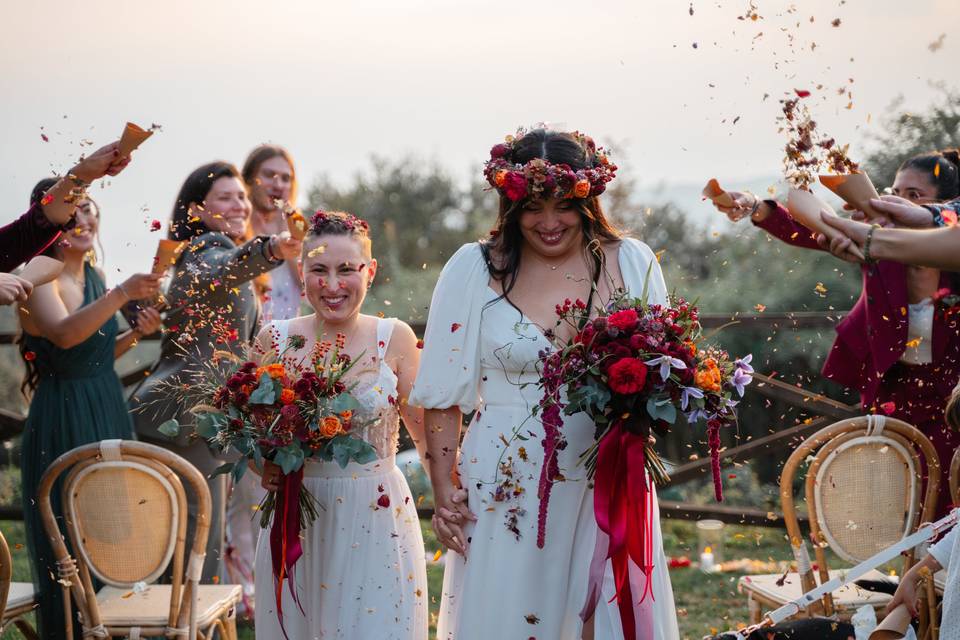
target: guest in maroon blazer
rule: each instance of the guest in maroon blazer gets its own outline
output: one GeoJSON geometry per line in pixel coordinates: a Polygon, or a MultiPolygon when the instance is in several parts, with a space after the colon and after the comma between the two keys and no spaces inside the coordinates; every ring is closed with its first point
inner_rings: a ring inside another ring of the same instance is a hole
{"type": "MultiPolygon", "coordinates": [[[[891,415],[916,426],[930,438],[937,450],[942,470],[947,469],[955,449],[960,443],[960,435],[946,427],[942,413],[960,374],[960,321],[941,303],[944,296],[953,293],[960,294],[957,274],[883,260],[862,266],[863,284],[860,297],[850,312],[836,327],[837,336],[823,367],[824,377],[860,392],[862,405],[866,411],[891,415]]],[[[960,195],[960,153],[952,150],[916,156],[904,162],[899,169],[892,189],[894,194],[920,204],[948,201],[960,195]]],[[[810,249],[821,249],[812,232],[792,219],[785,207],[772,200],[761,200],[752,194],[731,192],[736,204],[730,208],[719,208],[733,221],[749,215],[754,224],[788,244],[810,249]]],[[[948,484],[943,481],[938,502],[938,516],[946,513],[950,503],[948,484]]]]}
{"type": "Polygon", "coordinates": [[[114,142],[101,148],[82,160],[52,187],[40,201],[32,203],[27,212],[12,222],[0,228],[0,272],[9,272],[50,246],[64,228],[72,222],[76,202],[75,192],[86,188],[94,181],[106,175],[115,176],[126,167],[131,158],[119,156],[119,142],[114,142]]]}

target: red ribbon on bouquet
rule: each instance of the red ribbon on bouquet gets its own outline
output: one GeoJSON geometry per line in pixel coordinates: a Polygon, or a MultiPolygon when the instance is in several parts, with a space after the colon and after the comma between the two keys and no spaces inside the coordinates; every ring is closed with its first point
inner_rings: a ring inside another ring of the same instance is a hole
{"type": "Polygon", "coordinates": [[[644,574],[642,591],[638,603],[643,603],[648,594],[654,600],[652,585],[653,559],[653,493],[645,468],[645,449],[648,437],[630,432],[621,421],[616,421],[600,441],[596,466],[594,494],[594,511],[599,530],[593,559],[590,569],[586,603],[579,616],[585,621],[592,616],[599,600],[606,561],[611,560],[615,582],[616,592],[609,602],[617,601],[625,640],[647,640],[652,638],[653,621],[651,607],[636,607],[631,586],[629,567],[631,560],[644,574]]]}
{"type": "Polygon", "coordinates": [[[302,606],[297,595],[294,574],[294,565],[303,554],[300,535],[300,496],[303,480],[303,467],[292,473],[282,475],[282,481],[276,495],[273,518],[270,534],[270,542],[278,619],[285,638],[288,638],[283,624],[282,596],[283,582],[287,581],[292,598],[303,613],[302,606]]]}

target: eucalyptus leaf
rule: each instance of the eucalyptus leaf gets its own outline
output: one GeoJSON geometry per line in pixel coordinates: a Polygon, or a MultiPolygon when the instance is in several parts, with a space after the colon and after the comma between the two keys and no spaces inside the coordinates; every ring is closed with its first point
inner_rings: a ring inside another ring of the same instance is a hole
{"type": "Polygon", "coordinates": [[[276,396],[274,382],[267,373],[262,373],[258,387],[250,394],[249,403],[252,404],[271,405],[275,402],[276,396]]]}
{"type": "Polygon", "coordinates": [[[356,411],[359,407],[359,402],[351,395],[346,393],[342,393],[335,397],[329,406],[330,411],[337,414],[340,414],[346,411],[356,411]]]}
{"type": "Polygon", "coordinates": [[[175,438],[179,435],[181,428],[179,422],[175,419],[170,419],[159,425],[157,429],[161,434],[171,438],[175,438]]]}
{"type": "MultiPolygon", "coordinates": [[[[235,463],[229,462],[231,463],[225,463],[219,466],[211,473],[209,477],[212,478],[224,474],[229,473],[234,470],[235,463]]],[[[241,467],[240,463],[236,463],[241,467]]]]}

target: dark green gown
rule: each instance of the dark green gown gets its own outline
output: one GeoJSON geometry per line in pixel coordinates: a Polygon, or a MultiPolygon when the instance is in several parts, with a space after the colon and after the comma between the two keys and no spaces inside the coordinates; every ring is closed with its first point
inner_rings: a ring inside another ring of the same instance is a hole
{"type": "MultiPolygon", "coordinates": [[[[36,355],[34,363],[41,375],[32,399],[22,438],[21,468],[26,534],[35,582],[40,594],[39,631],[43,640],[64,639],[64,618],[61,587],[51,576],[57,574],[52,550],[46,540],[36,501],[36,492],[45,469],[60,455],[78,446],[107,439],[133,439],[133,425],[119,379],[114,370],[114,347],[119,328],[115,316],[82,343],[68,349],[61,349],[45,338],[24,335],[26,349],[36,355]]],[[[83,306],[89,304],[105,294],[105,284],[92,266],[86,264],[83,306]]],[[[58,485],[51,496],[54,513],[62,517],[60,491],[58,485]]]]}

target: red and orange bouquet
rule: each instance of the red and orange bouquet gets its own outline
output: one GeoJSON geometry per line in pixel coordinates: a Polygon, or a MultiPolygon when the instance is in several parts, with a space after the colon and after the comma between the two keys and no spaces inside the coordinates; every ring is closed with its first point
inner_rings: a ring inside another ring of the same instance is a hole
{"type": "Polygon", "coordinates": [[[599,528],[606,536],[603,558],[612,558],[622,604],[630,604],[630,582],[626,577],[628,557],[649,575],[652,559],[652,517],[653,495],[647,475],[660,484],[668,479],[664,466],[651,444],[651,435],[665,436],[682,415],[689,427],[704,422],[713,464],[713,474],[717,500],[722,500],[719,459],[720,429],[737,423],[735,407],[752,379],[751,356],[733,361],[724,350],[704,344],[697,308],[678,297],[671,297],[667,305],[646,304],[646,294],[637,299],[618,294],[597,318],[589,319],[590,310],[581,300],[567,300],[556,308],[560,323],[567,323],[577,331],[572,339],[540,354],[541,387],[544,393],[538,406],[545,431],[544,445],[545,455],[539,486],[538,546],[543,547],[551,486],[562,479],[557,453],[567,447],[562,416],[585,412],[596,424],[595,443],[580,457],[594,481],[594,508],[599,528]]]}
{"type": "MultiPolygon", "coordinates": [[[[273,516],[270,536],[275,577],[280,585],[286,576],[295,598],[292,568],[301,555],[300,530],[318,517],[318,502],[302,485],[304,462],[309,459],[336,461],[342,468],[353,462],[364,464],[374,461],[378,455],[372,445],[351,433],[364,426],[355,413],[359,405],[344,377],[354,364],[343,351],[344,337],[338,334],[336,343],[320,342],[309,358],[290,367],[283,364],[285,352],[303,348],[304,336],[291,336],[281,350],[278,345],[269,355],[277,361],[263,365],[252,362],[242,362],[230,353],[217,353],[235,364],[226,373],[214,363],[206,363],[184,392],[196,402],[191,412],[195,417],[194,433],[220,451],[232,450],[240,455],[240,461],[222,464],[213,474],[231,473],[235,481],[242,477],[250,461],[262,469],[264,460],[271,460],[283,470],[279,491],[269,492],[260,506],[260,527],[267,528],[273,516]]],[[[180,425],[176,420],[171,420],[158,427],[162,433],[174,437],[180,432],[180,425]]]]}

